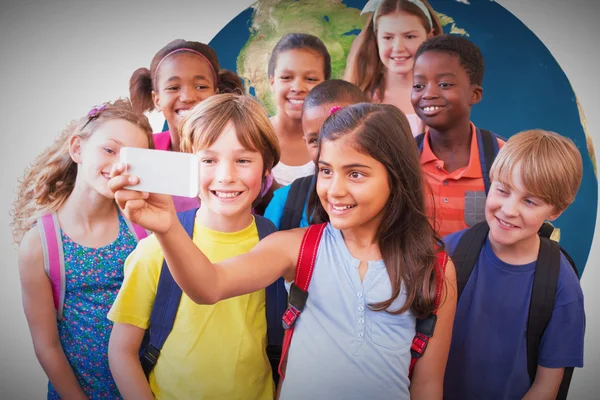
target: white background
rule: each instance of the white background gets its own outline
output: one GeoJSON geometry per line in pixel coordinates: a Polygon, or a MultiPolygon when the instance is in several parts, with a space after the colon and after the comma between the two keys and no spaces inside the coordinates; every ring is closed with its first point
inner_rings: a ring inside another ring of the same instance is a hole
{"type": "MultiPolygon", "coordinates": [[[[29,162],[49,145],[70,120],[83,115],[95,104],[128,95],[128,80],[134,69],[148,65],[156,51],[170,41],[179,38],[207,42],[234,17],[253,2],[248,0],[219,1],[206,6],[202,0],[165,2],[132,0],[125,2],[109,0],[91,2],[68,0],[10,0],[9,4],[0,4],[0,113],[2,126],[0,168],[1,177],[0,228],[2,251],[0,274],[0,369],[0,399],[37,399],[46,397],[46,379],[35,358],[21,304],[16,255],[9,228],[10,218],[8,212],[13,201],[17,180],[29,162]]],[[[600,149],[600,114],[597,41],[599,37],[597,2],[586,0],[503,0],[498,2],[523,21],[546,45],[562,67],[573,86],[587,116],[589,131],[600,149]]],[[[600,272],[596,261],[600,255],[600,247],[596,238],[582,280],[586,301],[587,320],[585,369],[575,371],[570,397],[574,399],[599,398],[600,387],[596,374],[600,368],[598,337],[600,333],[600,314],[595,309],[600,303],[598,285],[600,272]]]]}

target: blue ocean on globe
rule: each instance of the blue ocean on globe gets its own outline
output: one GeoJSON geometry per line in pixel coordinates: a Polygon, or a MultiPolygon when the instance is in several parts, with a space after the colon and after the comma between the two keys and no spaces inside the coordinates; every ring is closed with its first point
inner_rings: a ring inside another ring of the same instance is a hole
{"type": "MultiPolygon", "coordinates": [[[[524,130],[538,128],[557,132],[572,139],[580,150],[583,160],[584,171],[582,183],[574,203],[553,223],[560,231],[560,243],[572,257],[582,273],[588,258],[596,220],[598,183],[593,162],[591,141],[584,130],[585,120],[572,87],[559,65],[547,48],[520,20],[493,0],[430,0],[430,4],[442,19],[445,33],[464,35],[480,47],[485,59],[484,100],[472,108],[472,120],[477,126],[491,130],[506,138],[524,130]]],[[[208,44],[216,50],[222,68],[236,71],[244,80],[249,93],[259,98],[269,111],[269,91],[266,79],[267,59],[272,45],[285,33],[292,31],[311,33],[329,31],[327,39],[319,35],[331,51],[334,68],[333,78],[341,77],[349,44],[362,28],[365,15],[359,15],[367,1],[361,0],[328,1],[316,0],[260,0],[230,21],[208,44]],[[256,13],[272,10],[269,21],[256,13]],[[341,46],[331,46],[332,41],[338,41],[341,46]],[[345,53],[335,52],[338,48],[344,48],[345,53]],[[250,76],[249,71],[260,71],[250,76]],[[297,18],[300,12],[304,18],[297,18]]]]}

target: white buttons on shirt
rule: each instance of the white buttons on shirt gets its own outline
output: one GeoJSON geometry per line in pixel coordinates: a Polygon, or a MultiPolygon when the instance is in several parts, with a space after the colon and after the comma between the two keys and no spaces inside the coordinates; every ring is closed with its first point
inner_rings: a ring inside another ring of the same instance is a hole
{"type": "Polygon", "coordinates": [[[359,324],[364,324],[364,320],[365,319],[361,318],[358,320],[359,324]]]}
{"type": "Polygon", "coordinates": [[[363,332],[359,332],[358,335],[359,338],[362,338],[364,334],[363,332]]]}
{"type": "Polygon", "coordinates": [[[360,305],[358,308],[358,311],[362,312],[363,310],[364,312],[364,306],[360,305]]]}
{"type": "Polygon", "coordinates": [[[360,299],[363,295],[362,292],[358,292],[357,295],[360,299]]]}

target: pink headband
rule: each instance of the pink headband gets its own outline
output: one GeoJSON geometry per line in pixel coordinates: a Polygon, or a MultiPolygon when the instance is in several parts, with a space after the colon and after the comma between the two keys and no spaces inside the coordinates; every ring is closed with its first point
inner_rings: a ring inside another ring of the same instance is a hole
{"type": "Polygon", "coordinates": [[[343,107],[339,106],[335,106],[331,108],[329,112],[329,115],[331,115],[336,112],[340,110],[343,107]]]}
{"type": "Polygon", "coordinates": [[[208,64],[210,67],[213,74],[214,82],[216,86],[217,82],[217,76],[216,72],[213,67],[212,63],[201,53],[195,50],[188,48],[180,48],[175,50],[174,50],[164,56],[159,62],[155,70],[155,76],[152,78],[156,78],[156,74],[159,69],[160,66],[164,60],[175,53],[183,51],[186,51],[191,52],[198,55],[204,59],[208,64]]]}

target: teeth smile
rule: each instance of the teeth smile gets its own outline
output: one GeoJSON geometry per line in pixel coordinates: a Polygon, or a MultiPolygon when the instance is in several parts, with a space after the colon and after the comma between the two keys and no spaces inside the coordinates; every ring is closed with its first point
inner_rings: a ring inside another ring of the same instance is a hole
{"type": "Polygon", "coordinates": [[[220,198],[233,198],[239,196],[241,192],[224,192],[214,191],[215,195],[220,198]]]}
{"type": "Polygon", "coordinates": [[[438,109],[442,107],[434,106],[427,106],[429,107],[424,107],[423,110],[427,112],[438,110],[438,109]]]}
{"type": "Polygon", "coordinates": [[[332,205],[333,209],[337,211],[342,211],[355,207],[355,205],[339,206],[332,205]]]}
{"type": "Polygon", "coordinates": [[[190,110],[188,109],[186,110],[180,110],[176,111],[177,115],[184,117],[185,116],[189,113],[190,110]]]}
{"type": "Polygon", "coordinates": [[[305,100],[289,99],[287,100],[292,104],[299,105],[303,105],[304,101],[305,100]]]}
{"type": "Polygon", "coordinates": [[[501,225],[506,227],[513,228],[516,226],[507,223],[498,218],[497,219],[501,225]]]}

